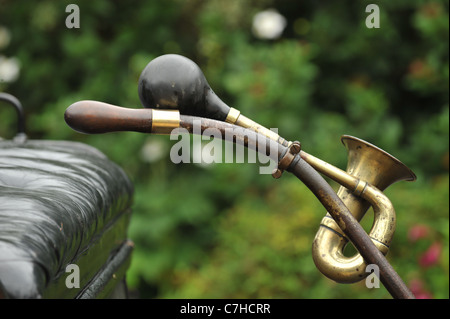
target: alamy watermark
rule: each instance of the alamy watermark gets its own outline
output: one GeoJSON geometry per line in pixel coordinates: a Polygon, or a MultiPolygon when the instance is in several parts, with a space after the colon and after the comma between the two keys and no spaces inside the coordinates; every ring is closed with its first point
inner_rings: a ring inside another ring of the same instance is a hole
{"type": "Polygon", "coordinates": [[[70,14],[66,17],[65,24],[68,29],[78,28],[76,29],[80,28],[80,10],[78,5],[74,4],[70,4],[66,6],[65,12],[70,14]]]}
{"type": "MultiPolygon", "coordinates": [[[[69,274],[66,276],[65,284],[68,289],[80,288],[80,270],[78,265],[74,264],[68,264],[66,267],[65,272],[69,274]]],[[[365,269],[366,273],[370,273],[366,278],[365,283],[366,287],[370,289],[376,288],[380,288],[380,276],[379,269],[378,265],[374,264],[368,264],[365,269]]]]}
{"type": "MultiPolygon", "coordinates": [[[[183,128],[178,128],[173,130],[170,135],[170,140],[177,140],[170,150],[170,159],[174,164],[185,163],[212,164],[213,163],[258,163],[263,164],[259,168],[259,174],[271,174],[277,166],[278,160],[278,150],[279,144],[275,141],[271,140],[260,134],[249,130],[244,131],[241,127],[223,129],[223,131],[217,128],[206,128],[202,133],[200,120],[193,121],[192,137],[187,129],[183,128]],[[247,153],[244,149],[247,143],[247,153]],[[231,143],[223,143],[224,140],[231,143]]],[[[277,129],[270,129],[274,132],[277,133],[277,129]]]]}
{"type": "Polygon", "coordinates": [[[79,288],[80,288],[80,270],[78,265],[74,264],[68,264],[65,269],[65,273],[69,273],[66,278],[65,283],[65,284],[68,289],[79,288]]]}
{"type": "Polygon", "coordinates": [[[368,13],[370,13],[367,17],[365,21],[366,27],[370,29],[375,28],[380,28],[380,10],[378,5],[374,4],[370,4],[366,6],[366,10],[364,10],[368,13]]]}
{"type": "MultiPolygon", "coordinates": [[[[74,4],[70,4],[66,6],[65,11],[66,13],[70,13],[66,16],[65,24],[68,29],[80,28],[80,9],[78,5],[74,4]]],[[[374,4],[370,4],[366,6],[365,11],[367,13],[369,13],[365,21],[366,27],[370,29],[375,28],[380,28],[380,10],[378,5],[374,4]]],[[[284,27],[285,22],[279,22],[281,25],[281,32],[284,27]]],[[[280,17],[277,16],[277,19],[285,19],[280,14],[280,17]]],[[[262,13],[267,14],[267,11],[262,13]]]]}
{"type": "Polygon", "coordinates": [[[365,271],[366,273],[370,273],[366,278],[365,283],[367,288],[371,289],[374,288],[380,288],[380,274],[378,265],[374,264],[369,264],[368,266],[367,264],[365,271]]]}

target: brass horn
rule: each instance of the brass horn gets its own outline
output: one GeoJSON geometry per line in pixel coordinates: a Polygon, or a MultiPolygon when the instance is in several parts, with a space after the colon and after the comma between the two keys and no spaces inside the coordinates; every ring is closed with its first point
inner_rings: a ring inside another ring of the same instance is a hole
{"type": "MultiPolygon", "coordinates": [[[[313,167],[342,185],[337,193],[352,214],[359,222],[371,205],[374,211],[374,222],[370,231],[369,236],[377,248],[386,256],[396,227],[396,217],[394,208],[389,200],[382,191],[395,182],[403,180],[412,181],[416,179],[415,174],[396,158],[377,147],[363,140],[350,136],[343,136],[341,140],[348,151],[347,173],[330,166],[326,163],[309,155],[303,157],[310,157],[309,161],[313,167]]],[[[318,231],[314,240],[312,249],[314,262],[319,270],[330,279],[342,283],[353,283],[361,280],[369,274],[366,270],[366,263],[359,253],[351,257],[345,257],[344,249],[349,240],[342,231],[331,216],[327,214],[322,220],[318,231]]]]}
{"type": "MultiPolygon", "coordinates": [[[[371,205],[374,210],[374,222],[369,235],[375,245],[383,254],[387,253],[395,230],[396,218],[394,208],[390,201],[381,191],[396,181],[404,180],[413,181],[416,177],[414,173],[396,158],[377,147],[360,139],[343,135],[342,140],[348,151],[348,161],[347,172],[335,167],[301,150],[300,157],[319,172],[329,177],[341,185],[337,194],[359,222],[371,205]]],[[[277,134],[241,114],[238,110],[228,106],[213,92],[197,64],[185,57],[169,53],[152,60],[143,71],[139,80],[139,96],[145,108],[177,109],[183,114],[209,118],[226,122],[256,131],[285,146],[292,144],[277,134]]],[[[328,213],[323,219],[313,244],[313,259],[319,270],[329,278],[342,283],[351,283],[361,280],[367,275],[365,261],[359,253],[352,257],[345,257],[343,252],[348,240],[333,218],[328,213]]],[[[281,176],[281,171],[275,171],[273,175],[276,179],[281,176]]]]}

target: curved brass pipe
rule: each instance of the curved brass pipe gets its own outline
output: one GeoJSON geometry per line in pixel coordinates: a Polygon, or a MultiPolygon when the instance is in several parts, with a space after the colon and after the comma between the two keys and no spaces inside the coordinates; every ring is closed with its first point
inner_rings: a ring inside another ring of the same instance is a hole
{"type": "MultiPolygon", "coordinates": [[[[367,276],[366,269],[366,263],[359,253],[352,257],[348,257],[343,254],[344,249],[348,242],[348,240],[334,220],[327,214],[322,221],[313,243],[313,258],[317,268],[325,275],[329,278],[341,283],[351,283],[359,281],[367,276]]],[[[370,202],[374,210],[374,223],[369,235],[375,246],[386,256],[395,230],[396,217],[394,208],[390,201],[382,192],[368,183],[360,196],[370,202]]],[[[338,193],[339,197],[343,194],[338,193]]]]}
{"type": "MultiPolygon", "coordinates": [[[[371,205],[374,211],[374,222],[370,231],[369,236],[377,248],[386,256],[395,231],[396,223],[396,214],[392,204],[382,191],[391,184],[401,180],[415,180],[415,174],[396,158],[375,146],[360,139],[350,136],[343,136],[342,140],[349,153],[349,160],[346,172],[327,163],[309,154],[302,152],[301,157],[318,171],[342,185],[337,194],[359,222],[371,205]]],[[[352,283],[363,279],[369,274],[366,270],[366,263],[359,253],[351,257],[344,256],[344,249],[349,240],[328,213],[322,220],[313,243],[313,259],[318,269],[329,278],[339,283],[352,283]]]]}
{"type": "MultiPolygon", "coordinates": [[[[354,197],[359,197],[364,199],[374,208],[374,223],[369,233],[369,236],[377,248],[386,256],[395,231],[396,223],[396,217],[394,208],[389,199],[378,189],[374,186],[352,176],[334,167],[331,169],[327,163],[327,169],[323,169],[322,161],[312,157],[308,154],[303,154],[302,158],[307,158],[307,162],[311,163],[314,168],[342,185],[337,194],[344,202],[349,209],[358,221],[362,216],[362,212],[367,210],[368,206],[364,202],[356,201],[354,197]]],[[[359,253],[350,258],[344,255],[343,251],[349,240],[328,213],[323,219],[322,219],[320,227],[313,242],[313,259],[318,269],[329,278],[341,283],[351,283],[356,282],[366,277],[369,274],[365,272],[366,264],[359,253]]]]}

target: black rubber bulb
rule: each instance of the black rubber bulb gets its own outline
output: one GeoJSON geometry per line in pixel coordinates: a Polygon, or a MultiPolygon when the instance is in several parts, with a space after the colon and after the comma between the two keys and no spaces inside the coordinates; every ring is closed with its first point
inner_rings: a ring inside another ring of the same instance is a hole
{"type": "Polygon", "coordinates": [[[174,109],[178,109],[181,114],[208,118],[218,120],[225,121],[230,109],[212,90],[199,66],[191,60],[183,56],[174,54],[168,54],[153,59],[145,68],[141,74],[139,81],[138,92],[142,105],[147,108],[174,109]]]}

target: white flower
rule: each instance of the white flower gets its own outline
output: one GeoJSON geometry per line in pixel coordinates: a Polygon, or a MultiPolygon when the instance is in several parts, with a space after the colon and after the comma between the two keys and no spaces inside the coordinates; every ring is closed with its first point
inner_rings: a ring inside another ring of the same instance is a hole
{"type": "Polygon", "coordinates": [[[286,18],[272,8],[267,10],[263,11],[256,14],[253,19],[253,25],[252,30],[255,36],[262,39],[275,39],[280,37],[287,24],[286,18]]]}
{"type": "Polygon", "coordinates": [[[155,162],[164,157],[167,153],[167,145],[162,141],[158,139],[148,139],[143,146],[140,153],[141,157],[141,159],[145,162],[150,163],[155,162]]]}
{"type": "Polygon", "coordinates": [[[8,58],[4,56],[0,56],[0,82],[14,82],[19,77],[20,69],[20,63],[18,59],[14,57],[10,58],[8,58]]]}

